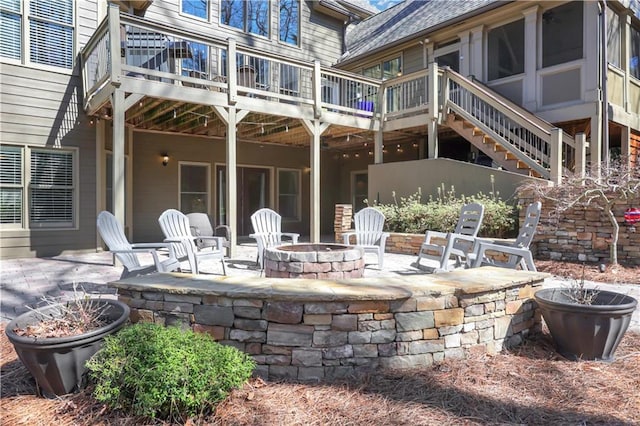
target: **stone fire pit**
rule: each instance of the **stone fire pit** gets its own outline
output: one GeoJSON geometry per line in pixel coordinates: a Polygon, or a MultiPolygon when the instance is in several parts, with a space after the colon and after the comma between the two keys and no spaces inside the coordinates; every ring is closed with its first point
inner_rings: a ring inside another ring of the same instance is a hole
{"type": "Polygon", "coordinates": [[[306,244],[282,245],[265,249],[265,277],[325,279],[359,278],[363,276],[364,266],[364,250],[360,247],[335,244],[306,244]]]}

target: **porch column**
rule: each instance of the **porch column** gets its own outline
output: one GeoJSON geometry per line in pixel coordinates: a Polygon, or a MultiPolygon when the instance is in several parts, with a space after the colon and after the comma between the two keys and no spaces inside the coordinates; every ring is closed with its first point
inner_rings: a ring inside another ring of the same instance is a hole
{"type": "Polygon", "coordinates": [[[125,100],[124,91],[116,88],[114,92],[111,96],[111,101],[113,109],[113,128],[112,161],[113,177],[112,186],[113,192],[112,194],[113,214],[122,225],[125,226],[125,106],[124,104],[125,100]]]}
{"type": "Polygon", "coordinates": [[[539,6],[536,6],[523,10],[524,20],[524,50],[525,54],[524,61],[524,74],[526,77],[523,81],[523,106],[531,111],[537,111],[537,95],[536,90],[537,80],[536,76],[537,72],[536,62],[537,64],[537,18],[539,6]]]}
{"type": "Polygon", "coordinates": [[[585,176],[586,170],[586,136],[584,132],[576,133],[575,140],[576,145],[575,152],[575,171],[576,175],[582,178],[585,176]]]}
{"type": "Polygon", "coordinates": [[[598,177],[601,173],[599,172],[603,157],[601,148],[602,134],[602,103],[599,102],[595,104],[596,106],[596,112],[591,116],[590,125],[590,167],[597,170],[598,177]]]}
{"type": "Polygon", "coordinates": [[[468,70],[467,74],[462,73],[462,66],[461,69],[461,74],[466,76],[471,75],[475,76],[475,78],[481,81],[485,81],[483,62],[483,38],[485,30],[484,24],[476,27],[471,30],[471,39],[469,49],[468,57],[466,60],[468,70]]]}
{"type": "Polygon", "coordinates": [[[563,131],[560,127],[551,129],[550,148],[550,180],[556,185],[560,184],[562,176],[562,137],[563,131]]]}
{"type": "Polygon", "coordinates": [[[631,130],[630,126],[620,126],[621,130],[621,158],[624,159],[626,167],[630,167],[633,164],[631,160],[631,130]]]}
{"type": "MultiPolygon", "coordinates": [[[[439,111],[438,92],[438,65],[435,61],[430,63],[429,67],[428,84],[429,114],[428,125],[428,141],[427,158],[437,158],[438,154],[438,115],[439,111]]],[[[443,84],[447,84],[446,80],[443,84]]]]}
{"type": "MultiPolygon", "coordinates": [[[[105,209],[105,190],[106,186],[105,155],[105,134],[106,124],[105,120],[94,118],[95,126],[96,150],[96,214],[105,209]]],[[[99,250],[102,246],[102,240],[98,232],[96,232],[96,246],[99,250]]]]}
{"type": "Polygon", "coordinates": [[[237,123],[236,110],[235,106],[230,106],[227,111],[226,152],[226,192],[227,196],[226,201],[226,221],[233,236],[229,254],[230,258],[235,255],[238,234],[237,231],[237,143],[236,138],[237,130],[236,125],[237,123]]]}
{"type": "Polygon", "coordinates": [[[321,142],[320,137],[325,130],[329,127],[329,123],[322,123],[317,119],[311,120],[301,119],[301,123],[310,136],[310,242],[315,243],[320,242],[320,228],[321,224],[320,217],[320,154],[321,142]]]}

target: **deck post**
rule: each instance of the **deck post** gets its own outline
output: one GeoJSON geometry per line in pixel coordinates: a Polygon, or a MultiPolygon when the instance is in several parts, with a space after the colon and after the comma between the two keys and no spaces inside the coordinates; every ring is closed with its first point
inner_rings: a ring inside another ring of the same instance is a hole
{"type": "Polygon", "coordinates": [[[227,65],[227,73],[228,95],[228,101],[230,105],[235,105],[237,101],[237,74],[236,51],[236,42],[234,38],[228,38],[227,65]]]}
{"type": "Polygon", "coordinates": [[[111,103],[113,108],[112,115],[113,125],[112,142],[112,166],[113,170],[112,183],[112,196],[113,214],[120,223],[125,227],[125,111],[125,95],[124,91],[117,88],[111,96],[111,103]]]}
{"type": "Polygon", "coordinates": [[[121,82],[121,61],[120,57],[121,47],[121,32],[119,14],[119,6],[110,3],[108,13],[109,41],[111,69],[110,79],[112,84],[116,86],[119,86],[121,82]]]}
{"type": "MultiPolygon", "coordinates": [[[[237,220],[237,134],[236,126],[237,124],[237,119],[236,115],[237,111],[235,106],[229,106],[227,111],[226,136],[226,196],[226,224],[230,227],[231,235],[236,236],[238,227],[237,220]]],[[[236,250],[237,238],[233,238],[229,254],[230,258],[234,256],[236,250]]]]}
{"type": "Polygon", "coordinates": [[[562,173],[562,132],[563,132],[561,128],[551,128],[550,147],[550,179],[554,184],[558,185],[561,183],[562,173]]]}
{"type": "MultiPolygon", "coordinates": [[[[431,62],[429,66],[428,82],[429,117],[427,125],[428,127],[428,145],[427,154],[428,158],[437,158],[438,154],[438,119],[440,106],[438,100],[438,66],[437,62],[431,62]]],[[[443,84],[447,84],[446,78],[443,84]]]]}
{"type": "Polygon", "coordinates": [[[586,172],[586,136],[584,132],[576,133],[575,140],[576,145],[575,150],[575,172],[578,177],[583,178],[586,172]]]}

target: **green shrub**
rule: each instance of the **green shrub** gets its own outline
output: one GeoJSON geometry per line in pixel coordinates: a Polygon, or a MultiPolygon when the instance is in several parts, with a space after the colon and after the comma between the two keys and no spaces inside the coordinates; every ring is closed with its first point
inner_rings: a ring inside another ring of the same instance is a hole
{"type": "Polygon", "coordinates": [[[145,322],[123,328],[118,334],[106,338],[103,348],[87,364],[90,377],[95,384],[93,395],[100,402],[134,415],[173,420],[186,418],[194,415],[210,413],[215,406],[226,397],[230,390],[240,386],[249,379],[256,364],[250,357],[235,348],[217,343],[208,335],[174,327],[165,327],[145,322]]]}
{"type": "Polygon", "coordinates": [[[393,192],[394,204],[374,204],[373,206],[381,211],[385,216],[385,230],[391,232],[418,233],[424,233],[428,230],[444,232],[450,232],[455,229],[462,205],[473,202],[478,202],[484,206],[484,216],[479,236],[497,238],[505,238],[514,236],[517,232],[518,214],[516,207],[501,200],[498,194],[492,192],[488,195],[481,192],[470,196],[457,196],[453,187],[448,192],[442,184],[438,189],[438,197],[430,197],[426,203],[422,203],[422,195],[419,187],[418,192],[408,197],[401,197],[399,202],[393,192]]]}

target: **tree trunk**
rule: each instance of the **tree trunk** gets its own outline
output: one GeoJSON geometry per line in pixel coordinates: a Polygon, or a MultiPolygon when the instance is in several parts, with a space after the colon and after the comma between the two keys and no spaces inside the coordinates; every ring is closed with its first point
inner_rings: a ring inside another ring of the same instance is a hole
{"type": "Polygon", "coordinates": [[[613,227],[612,238],[610,246],[610,261],[612,265],[616,265],[618,263],[617,258],[617,246],[619,234],[619,226],[612,210],[612,206],[607,204],[606,208],[606,212],[613,227]]]}

